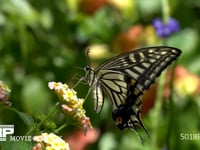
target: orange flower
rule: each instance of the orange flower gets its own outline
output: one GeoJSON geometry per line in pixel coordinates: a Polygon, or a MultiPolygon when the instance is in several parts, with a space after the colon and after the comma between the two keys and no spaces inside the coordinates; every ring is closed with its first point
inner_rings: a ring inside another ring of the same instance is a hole
{"type": "Polygon", "coordinates": [[[77,131],[73,133],[66,138],[70,146],[70,149],[73,150],[84,150],[88,144],[94,143],[98,138],[100,134],[99,130],[98,129],[94,129],[92,130],[88,130],[88,132],[86,136],[85,137],[82,133],[82,131],[77,131]]]}
{"type": "Polygon", "coordinates": [[[175,72],[175,78],[174,82],[175,88],[179,95],[182,96],[190,95],[192,96],[200,93],[200,77],[190,72],[185,68],[181,66],[177,66],[179,67],[176,67],[175,72]]]}

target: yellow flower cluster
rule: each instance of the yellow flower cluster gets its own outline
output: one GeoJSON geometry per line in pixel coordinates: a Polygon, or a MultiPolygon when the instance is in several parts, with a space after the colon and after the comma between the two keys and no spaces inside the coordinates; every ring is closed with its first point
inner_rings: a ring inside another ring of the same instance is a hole
{"type": "Polygon", "coordinates": [[[1,89],[10,93],[11,91],[7,85],[5,84],[4,83],[4,82],[0,80],[0,87],[1,89]]]}
{"type": "Polygon", "coordinates": [[[4,82],[0,80],[0,102],[3,102],[5,105],[10,106],[13,104],[8,100],[9,94],[11,91],[9,88],[5,83],[4,85],[4,82]]]}
{"type": "Polygon", "coordinates": [[[62,105],[61,106],[65,114],[72,116],[72,118],[76,120],[79,124],[81,124],[85,131],[86,134],[88,128],[91,128],[91,125],[89,117],[86,116],[86,112],[83,108],[84,99],[81,99],[77,97],[77,92],[72,89],[69,88],[67,84],[64,84],[60,82],[49,82],[48,84],[49,88],[55,91],[59,97],[61,101],[62,105]]]}
{"type": "Polygon", "coordinates": [[[69,145],[68,143],[67,143],[62,139],[58,136],[52,133],[48,134],[49,133],[42,133],[41,135],[35,136],[33,137],[33,141],[34,141],[38,142],[34,148],[33,146],[33,150],[70,150],[69,145]]]}

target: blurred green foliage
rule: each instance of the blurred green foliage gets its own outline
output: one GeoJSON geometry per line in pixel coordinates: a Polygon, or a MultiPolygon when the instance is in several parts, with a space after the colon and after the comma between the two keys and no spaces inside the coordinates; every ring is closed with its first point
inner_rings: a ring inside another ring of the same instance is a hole
{"type": "MultiPolygon", "coordinates": [[[[47,113],[56,102],[56,97],[47,87],[48,81],[61,81],[73,86],[84,73],[83,67],[88,64],[85,52],[88,46],[102,44],[106,45],[109,50],[105,53],[103,57],[112,56],[122,52],[115,49],[117,36],[126,31],[131,27],[138,24],[144,28],[151,25],[153,19],[157,17],[162,17],[162,5],[160,0],[126,0],[123,2],[128,4],[123,7],[115,5],[111,2],[103,5],[98,9],[90,13],[86,12],[88,4],[92,7],[95,1],[88,3],[84,3],[84,0],[39,1],[31,0],[0,0],[0,79],[9,85],[12,90],[10,100],[15,108],[30,115],[37,113],[47,113]]],[[[193,133],[200,134],[200,96],[189,96],[176,99],[181,102],[174,106],[174,117],[172,129],[173,133],[170,139],[166,139],[168,125],[167,118],[160,118],[160,125],[157,129],[158,139],[157,143],[153,143],[145,137],[145,144],[142,146],[136,134],[129,130],[122,132],[117,129],[112,121],[109,103],[106,100],[102,113],[98,115],[94,113],[92,96],[88,98],[85,103],[85,108],[93,126],[101,129],[101,134],[98,141],[94,144],[87,147],[87,149],[99,149],[108,150],[115,149],[138,150],[142,149],[151,150],[165,150],[167,143],[166,141],[170,141],[172,149],[180,149],[184,150],[193,149],[200,149],[200,140],[180,140],[180,133],[193,133]]],[[[200,75],[200,61],[199,56],[200,42],[199,44],[200,26],[199,18],[200,10],[200,0],[169,0],[171,15],[179,21],[181,26],[181,31],[166,40],[168,45],[176,47],[184,51],[178,62],[194,74],[200,75]]],[[[0,116],[0,124],[15,124],[17,130],[15,134],[22,135],[25,133],[25,129],[26,123],[10,110],[2,110],[0,116]]],[[[149,44],[147,42],[149,37],[143,31],[142,42],[138,43],[134,47],[142,47],[152,45],[160,45],[163,41],[157,38],[153,35],[156,40],[149,44]]],[[[151,135],[155,131],[151,129],[155,118],[151,117],[151,112],[143,118],[144,122],[151,135]]],[[[81,84],[75,89],[80,97],[84,97],[87,93],[88,89],[87,85],[81,84]]],[[[91,58],[92,64],[97,65],[102,61],[101,57],[100,59],[91,58]]],[[[63,123],[63,115],[56,119],[59,125],[63,123]]],[[[65,132],[70,133],[71,127],[65,132]]]]}

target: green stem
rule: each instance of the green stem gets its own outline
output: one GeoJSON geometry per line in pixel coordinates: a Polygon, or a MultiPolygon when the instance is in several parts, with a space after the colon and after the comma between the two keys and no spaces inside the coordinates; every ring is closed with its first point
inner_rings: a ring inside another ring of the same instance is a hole
{"type": "Polygon", "coordinates": [[[32,135],[30,134],[34,132],[49,118],[51,117],[49,116],[52,116],[60,106],[60,105],[58,102],[46,116],[42,121],[37,124],[26,133],[26,135],[32,135]]]}
{"type": "Polygon", "coordinates": [[[153,111],[152,118],[154,118],[153,125],[154,134],[152,136],[152,142],[154,147],[156,148],[158,144],[159,136],[158,138],[159,134],[159,129],[158,131],[160,124],[160,123],[162,120],[162,100],[163,92],[165,81],[165,77],[166,73],[164,73],[160,76],[159,81],[157,87],[157,93],[155,106],[153,111]]]}
{"type": "Polygon", "coordinates": [[[58,132],[65,128],[68,124],[67,121],[66,123],[62,125],[53,132],[58,133],[60,133],[58,132]]]}
{"type": "Polygon", "coordinates": [[[170,17],[170,11],[169,4],[168,0],[162,0],[162,10],[163,20],[166,24],[167,23],[170,17]]]}
{"type": "Polygon", "coordinates": [[[170,149],[170,139],[173,127],[174,119],[174,103],[173,99],[174,95],[173,94],[174,88],[173,84],[174,74],[175,66],[177,65],[173,64],[172,69],[170,76],[171,77],[170,80],[170,85],[169,89],[170,88],[169,103],[169,109],[168,122],[168,126],[166,138],[166,143],[167,149],[170,149]]]}

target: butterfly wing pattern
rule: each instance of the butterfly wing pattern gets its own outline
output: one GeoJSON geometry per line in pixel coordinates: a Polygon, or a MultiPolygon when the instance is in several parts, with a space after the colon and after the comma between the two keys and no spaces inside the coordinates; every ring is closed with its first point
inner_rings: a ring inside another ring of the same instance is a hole
{"type": "Polygon", "coordinates": [[[86,67],[86,79],[93,91],[93,95],[95,103],[95,111],[99,114],[103,106],[104,100],[104,95],[108,97],[111,102],[112,108],[112,116],[115,123],[118,127],[122,130],[126,128],[130,128],[137,132],[137,127],[141,127],[148,134],[141,120],[140,114],[141,110],[142,101],[141,97],[142,97],[144,91],[148,89],[155,81],[156,79],[166,67],[174,61],[182,53],[179,49],[171,47],[165,46],[159,46],[155,47],[148,47],[134,50],[127,53],[116,56],[106,61],[95,69],[91,68],[90,66],[86,67]]]}

